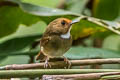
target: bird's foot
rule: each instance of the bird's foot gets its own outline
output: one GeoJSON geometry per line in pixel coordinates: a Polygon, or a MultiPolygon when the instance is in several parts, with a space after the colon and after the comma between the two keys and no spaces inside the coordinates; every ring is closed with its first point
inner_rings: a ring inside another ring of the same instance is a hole
{"type": "Polygon", "coordinates": [[[51,68],[51,66],[49,62],[47,61],[50,59],[46,58],[44,65],[44,68],[47,69],[48,67],[51,68]]]}
{"type": "Polygon", "coordinates": [[[65,56],[64,58],[64,62],[65,61],[67,65],[68,63],[68,69],[72,68],[71,67],[71,63],[65,56]]]}

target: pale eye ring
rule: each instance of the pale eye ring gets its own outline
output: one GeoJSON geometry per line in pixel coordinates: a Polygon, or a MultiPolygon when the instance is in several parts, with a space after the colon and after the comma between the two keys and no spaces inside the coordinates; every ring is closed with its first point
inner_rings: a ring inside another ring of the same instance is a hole
{"type": "Polygon", "coordinates": [[[60,23],[63,25],[67,24],[66,23],[64,20],[60,23]]]}

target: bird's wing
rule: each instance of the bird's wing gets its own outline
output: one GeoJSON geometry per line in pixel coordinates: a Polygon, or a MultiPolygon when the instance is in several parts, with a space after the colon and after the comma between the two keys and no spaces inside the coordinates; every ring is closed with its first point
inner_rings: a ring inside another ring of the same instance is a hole
{"type": "Polygon", "coordinates": [[[51,41],[51,37],[47,36],[48,37],[42,37],[40,41],[40,51],[36,57],[36,60],[41,59],[39,60],[44,60],[45,56],[42,50],[43,47],[42,46],[46,45],[49,41],[50,39],[51,41]]]}
{"type": "Polygon", "coordinates": [[[40,46],[43,46],[47,44],[51,39],[51,37],[49,36],[45,37],[43,37],[40,41],[40,46]]]}

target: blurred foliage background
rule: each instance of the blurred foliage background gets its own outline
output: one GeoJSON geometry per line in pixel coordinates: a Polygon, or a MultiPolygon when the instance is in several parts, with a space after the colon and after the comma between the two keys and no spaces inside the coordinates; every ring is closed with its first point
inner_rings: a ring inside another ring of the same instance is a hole
{"type": "MultiPolygon", "coordinates": [[[[119,58],[120,56],[120,30],[119,32],[120,24],[119,25],[120,17],[120,0],[0,0],[0,66],[6,65],[9,64],[20,64],[31,63],[35,62],[34,58],[39,51],[39,40],[44,32],[47,25],[53,20],[60,17],[63,17],[71,19],[77,19],[82,16],[87,16],[87,19],[82,20],[78,23],[73,26],[71,33],[73,37],[73,44],[71,48],[65,55],[67,57],[71,59],[76,59],[97,58],[119,58]],[[96,21],[102,24],[104,25],[97,24],[96,21]],[[94,19],[91,18],[94,17],[94,19]],[[37,47],[34,46],[37,45],[37,47]],[[99,20],[96,19],[98,18],[99,20]]],[[[120,68],[120,65],[105,65],[101,67],[104,68],[120,68]]]]}

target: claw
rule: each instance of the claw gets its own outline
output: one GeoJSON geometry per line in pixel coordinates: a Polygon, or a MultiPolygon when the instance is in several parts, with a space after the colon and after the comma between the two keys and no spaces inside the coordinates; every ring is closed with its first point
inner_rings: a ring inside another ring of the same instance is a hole
{"type": "Polygon", "coordinates": [[[51,66],[49,62],[48,63],[49,58],[47,57],[46,57],[44,65],[44,69],[45,67],[47,70],[48,67],[51,68],[51,66]]]}
{"type": "Polygon", "coordinates": [[[68,69],[72,68],[71,67],[71,63],[67,58],[63,56],[64,57],[64,61],[65,61],[67,65],[68,63],[68,69]]]}

